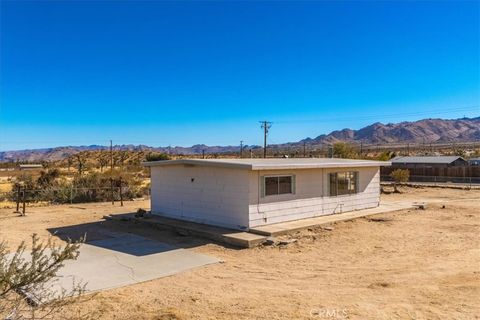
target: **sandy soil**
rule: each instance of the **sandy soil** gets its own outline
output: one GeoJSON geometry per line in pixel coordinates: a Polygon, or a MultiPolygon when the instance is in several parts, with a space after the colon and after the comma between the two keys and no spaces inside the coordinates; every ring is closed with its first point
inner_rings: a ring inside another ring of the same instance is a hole
{"type": "Polygon", "coordinates": [[[4,182],[0,183],[0,193],[6,193],[11,191],[12,189],[12,184],[8,182],[6,182],[2,183],[4,182]]]}
{"type": "Polygon", "coordinates": [[[99,221],[104,214],[127,212],[139,207],[147,207],[147,202],[130,202],[123,208],[106,204],[96,204],[34,208],[27,217],[18,217],[9,210],[0,210],[0,239],[8,240],[14,246],[34,232],[45,238],[49,235],[48,228],[76,225],[81,231],[104,227],[136,233],[221,258],[225,263],[200,268],[169,277],[131,286],[98,293],[70,308],[94,312],[100,319],[479,319],[480,312],[480,190],[457,190],[434,188],[404,188],[402,194],[383,195],[383,201],[424,201],[428,203],[427,210],[405,210],[335,224],[330,231],[320,228],[302,231],[289,236],[299,240],[285,247],[267,247],[239,250],[176,234],[140,227],[130,222],[99,221]]]}

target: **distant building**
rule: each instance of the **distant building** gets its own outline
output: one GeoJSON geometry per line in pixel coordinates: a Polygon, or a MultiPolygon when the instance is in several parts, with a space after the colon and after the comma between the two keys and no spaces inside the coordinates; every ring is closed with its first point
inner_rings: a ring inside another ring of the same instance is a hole
{"type": "Polygon", "coordinates": [[[471,158],[473,159],[469,159],[468,161],[471,166],[480,166],[480,158],[471,158]]]}
{"type": "Polygon", "coordinates": [[[43,169],[43,166],[40,164],[20,164],[19,167],[19,169],[23,171],[28,170],[39,170],[43,169]]]}
{"type": "Polygon", "coordinates": [[[440,168],[453,167],[466,166],[469,164],[467,160],[459,156],[399,156],[392,159],[391,158],[392,168],[404,168],[409,169],[430,167],[433,168],[440,168]]]}

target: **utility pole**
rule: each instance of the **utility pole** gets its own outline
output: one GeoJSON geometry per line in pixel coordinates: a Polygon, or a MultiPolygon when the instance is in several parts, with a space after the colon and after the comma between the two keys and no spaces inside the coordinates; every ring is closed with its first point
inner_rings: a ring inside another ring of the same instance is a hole
{"type": "Polygon", "coordinates": [[[205,149],[202,149],[202,159],[205,159],[205,149]]]}
{"type": "Polygon", "coordinates": [[[334,151],[333,146],[329,145],[328,146],[328,158],[334,158],[334,151]]]}
{"type": "Polygon", "coordinates": [[[111,139],[110,141],[110,156],[111,168],[112,172],[114,167],[113,160],[113,146],[112,142],[113,143],[111,139]]]}
{"type": "Polygon", "coordinates": [[[113,181],[113,171],[114,167],[113,158],[113,143],[111,139],[110,142],[110,152],[111,170],[110,184],[111,190],[111,200],[113,206],[114,204],[114,198],[113,181]]]}
{"type": "Polygon", "coordinates": [[[304,140],[303,145],[303,156],[305,159],[306,155],[306,143],[304,140]]]}
{"type": "Polygon", "coordinates": [[[261,125],[262,123],[261,128],[263,129],[264,133],[264,158],[268,157],[267,156],[267,135],[270,128],[271,128],[272,122],[264,121],[260,121],[261,125]]]}
{"type": "Polygon", "coordinates": [[[240,158],[243,158],[243,140],[241,140],[240,143],[240,158]]]}

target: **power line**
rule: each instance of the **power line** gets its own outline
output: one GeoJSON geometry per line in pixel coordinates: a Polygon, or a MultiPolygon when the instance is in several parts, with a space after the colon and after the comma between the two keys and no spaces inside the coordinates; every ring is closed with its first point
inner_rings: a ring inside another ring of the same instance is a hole
{"type": "MultiPolygon", "coordinates": [[[[111,175],[113,176],[114,163],[113,156],[113,142],[114,141],[110,140],[110,152],[111,170],[111,175]]],[[[114,205],[113,188],[113,177],[110,178],[111,193],[111,197],[112,205],[114,205]]]]}
{"type": "Polygon", "coordinates": [[[333,118],[311,119],[288,120],[284,121],[275,121],[275,123],[280,124],[289,124],[313,122],[336,122],[354,120],[359,120],[378,119],[387,118],[415,116],[419,116],[423,115],[428,116],[436,115],[454,112],[469,111],[478,111],[480,114],[480,106],[472,106],[468,107],[464,107],[445,109],[439,109],[426,111],[416,112],[403,113],[389,114],[374,114],[361,116],[351,117],[337,117],[333,118]]]}

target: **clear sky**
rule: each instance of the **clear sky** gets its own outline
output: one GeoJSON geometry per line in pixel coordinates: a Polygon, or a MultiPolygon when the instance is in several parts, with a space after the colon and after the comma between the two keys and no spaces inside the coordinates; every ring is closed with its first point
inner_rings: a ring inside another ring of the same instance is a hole
{"type": "Polygon", "coordinates": [[[64,145],[107,144],[110,138],[117,144],[178,145],[187,146],[199,143],[214,145],[261,144],[263,138],[258,120],[274,121],[270,134],[270,143],[294,141],[347,127],[356,129],[374,122],[393,122],[431,117],[455,118],[480,115],[480,1],[447,1],[301,2],[246,2],[77,1],[1,1],[0,78],[1,82],[0,113],[0,150],[46,147],[64,145]]]}

